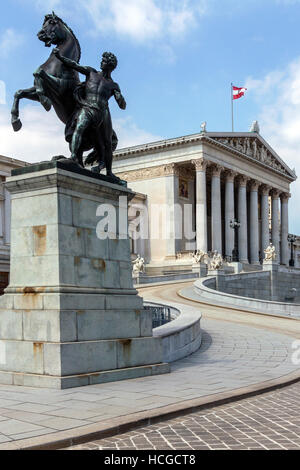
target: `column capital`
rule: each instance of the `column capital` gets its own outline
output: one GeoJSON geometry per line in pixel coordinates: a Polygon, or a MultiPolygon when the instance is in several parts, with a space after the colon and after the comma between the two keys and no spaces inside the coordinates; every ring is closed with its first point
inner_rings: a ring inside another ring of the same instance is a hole
{"type": "Polygon", "coordinates": [[[265,184],[261,185],[261,191],[264,196],[268,196],[270,195],[271,187],[265,184]]]}
{"type": "Polygon", "coordinates": [[[259,187],[261,184],[261,183],[255,180],[250,180],[250,190],[253,192],[257,192],[259,187]]]}
{"type": "Polygon", "coordinates": [[[226,170],[225,173],[226,181],[229,182],[233,182],[236,176],[238,176],[238,172],[231,170],[226,170]]]}
{"type": "Polygon", "coordinates": [[[196,171],[205,171],[208,165],[209,165],[209,161],[204,159],[205,158],[201,158],[197,159],[191,160],[191,164],[194,165],[196,171]]]}
{"type": "Polygon", "coordinates": [[[163,169],[165,177],[166,176],[170,176],[174,175],[179,176],[179,172],[180,173],[178,165],[174,163],[172,163],[164,165],[163,169]]]}
{"type": "Polygon", "coordinates": [[[224,169],[221,165],[215,164],[214,164],[211,166],[212,176],[219,177],[220,177],[222,170],[224,170],[224,169]]]}
{"type": "Polygon", "coordinates": [[[270,193],[273,199],[279,199],[281,192],[281,191],[275,188],[272,188],[270,193]]]}
{"type": "Polygon", "coordinates": [[[281,193],[280,197],[283,204],[284,203],[288,203],[290,198],[291,198],[291,194],[289,193],[281,193]]]}
{"type": "Polygon", "coordinates": [[[240,187],[246,187],[247,185],[248,180],[249,182],[249,177],[248,177],[244,175],[240,175],[238,179],[240,187]]]}

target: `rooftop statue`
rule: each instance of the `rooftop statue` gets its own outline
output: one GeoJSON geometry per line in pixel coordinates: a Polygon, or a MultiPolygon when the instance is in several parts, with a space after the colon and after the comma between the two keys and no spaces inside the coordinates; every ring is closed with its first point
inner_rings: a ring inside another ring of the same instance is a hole
{"type": "Polygon", "coordinates": [[[258,121],[254,121],[251,126],[250,128],[250,132],[258,133],[259,135],[260,131],[260,127],[258,121]]]}
{"type": "MultiPolygon", "coordinates": [[[[82,167],[96,163],[98,164],[91,170],[98,173],[105,167],[107,174],[117,182],[121,182],[111,171],[113,152],[117,148],[118,140],[116,134],[113,130],[108,101],[113,95],[122,110],[126,108],[126,102],[120,92],[119,86],[111,79],[111,72],[117,67],[117,58],[111,53],[103,53],[100,72],[90,67],[80,66],[81,50],[79,42],[69,26],[54,13],[46,16],[41,30],[38,34],[39,40],[45,43],[46,47],[56,46],[45,63],[40,66],[34,74],[34,86],[28,89],[16,91],[15,97],[11,112],[13,129],[17,132],[23,127],[19,115],[19,101],[24,98],[40,102],[47,112],[53,107],[58,117],[65,125],[65,137],[70,146],[71,156],[68,160],[82,167]],[[85,75],[86,81],[81,84],[78,73],[85,75]],[[83,152],[92,150],[86,159],[83,163],[83,152]]],[[[57,157],[65,160],[65,157],[57,157]]]]}

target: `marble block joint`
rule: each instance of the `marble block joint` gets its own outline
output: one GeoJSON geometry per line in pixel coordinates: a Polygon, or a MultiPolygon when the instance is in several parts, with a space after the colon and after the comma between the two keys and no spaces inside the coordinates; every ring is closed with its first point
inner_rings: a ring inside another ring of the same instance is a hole
{"type": "Polygon", "coordinates": [[[6,185],[12,199],[11,232],[11,270],[10,283],[4,296],[0,298],[0,383],[51,388],[67,388],[165,373],[169,372],[169,365],[163,362],[162,339],[153,337],[151,314],[143,310],[143,299],[139,297],[133,286],[129,243],[127,227],[118,222],[127,218],[127,205],[119,204],[119,197],[131,199],[135,194],[130,190],[102,178],[89,177],[85,172],[73,172],[59,164],[50,164],[17,174],[8,179],[6,185]],[[109,233],[110,238],[100,239],[98,208],[102,203],[114,208],[117,220],[115,233],[109,233]]]}

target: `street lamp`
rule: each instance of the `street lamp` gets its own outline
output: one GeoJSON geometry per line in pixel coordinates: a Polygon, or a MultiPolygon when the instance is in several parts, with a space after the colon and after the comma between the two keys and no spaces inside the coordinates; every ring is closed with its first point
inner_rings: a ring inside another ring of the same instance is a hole
{"type": "Polygon", "coordinates": [[[235,219],[230,221],[230,227],[234,230],[235,234],[235,244],[234,248],[232,252],[232,261],[234,262],[238,262],[239,260],[238,240],[238,231],[241,225],[240,221],[237,219],[235,219]]]}
{"type": "Polygon", "coordinates": [[[297,240],[297,236],[293,235],[288,235],[288,241],[291,245],[291,258],[289,262],[289,266],[292,267],[296,266],[295,265],[294,254],[294,244],[297,240]]]}

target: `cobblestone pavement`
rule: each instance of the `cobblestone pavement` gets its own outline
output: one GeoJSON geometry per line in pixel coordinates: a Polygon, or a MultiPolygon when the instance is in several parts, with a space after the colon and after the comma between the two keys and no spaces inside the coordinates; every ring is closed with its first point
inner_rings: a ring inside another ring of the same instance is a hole
{"type": "Polygon", "coordinates": [[[216,450],[287,450],[300,449],[300,382],[298,384],[273,392],[221,406],[204,411],[192,413],[182,417],[146,427],[111,438],[69,448],[68,450],[216,450]]]}

